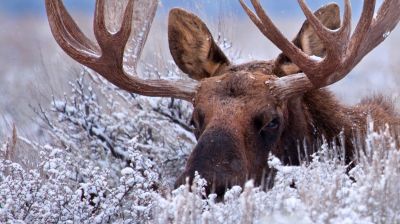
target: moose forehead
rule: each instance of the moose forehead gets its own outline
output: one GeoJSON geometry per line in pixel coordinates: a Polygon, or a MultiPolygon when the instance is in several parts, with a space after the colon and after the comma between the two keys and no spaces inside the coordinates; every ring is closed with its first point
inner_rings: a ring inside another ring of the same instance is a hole
{"type": "Polygon", "coordinates": [[[274,99],[266,83],[269,80],[277,78],[278,77],[272,74],[272,73],[270,64],[263,63],[249,64],[231,67],[220,73],[223,74],[202,80],[195,100],[195,106],[199,103],[206,102],[210,103],[215,101],[224,102],[235,100],[245,103],[250,101],[253,102],[257,99],[260,99],[266,103],[273,103],[274,99]]]}

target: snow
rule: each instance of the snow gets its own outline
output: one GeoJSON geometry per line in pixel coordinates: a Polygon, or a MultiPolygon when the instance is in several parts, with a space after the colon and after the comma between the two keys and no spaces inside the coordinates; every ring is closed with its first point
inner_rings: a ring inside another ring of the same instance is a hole
{"type": "Polygon", "coordinates": [[[184,185],[173,191],[173,182],[180,173],[194,143],[194,137],[178,124],[171,122],[166,114],[185,123],[190,119],[190,107],[180,101],[173,102],[169,99],[152,99],[129,95],[123,92],[117,92],[106,83],[99,87],[92,87],[85,79],[79,78],[70,96],[53,103],[47,115],[53,125],[48,131],[54,140],[41,144],[24,137],[19,138],[31,151],[38,152],[42,162],[34,169],[25,169],[25,162],[6,160],[3,155],[8,152],[7,141],[0,145],[0,222],[20,222],[35,223],[56,222],[60,220],[64,223],[180,223],[378,223],[393,223],[400,222],[398,211],[400,204],[400,153],[389,131],[375,132],[370,121],[366,140],[366,152],[360,151],[360,157],[356,167],[346,174],[346,167],[336,158],[332,156],[331,149],[327,143],[323,144],[320,151],[300,166],[284,166],[278,158],[271,154],[266,160],[269,166],[277,170],[273,188],[266,191],[259,189],[251,180],[243,186],[234,186],[226,192],[222,202],[217,202],[217,195],[213,194],[206,196],[205,191],[206,181],[197,174],[193,186],[184,185]],[[104,104],[100,105],[92,90],[107,96],[104,104]],[[294,181],[296,188],[291,187],[294,181]]]}
{"type": "Polygon", "coordinates": [[[121,174],[125,176],[134,174],[135,171],[130,167],[127,167],[121,170],[121,174]]]}
{"type": "Polygon", "coordinates": [[[321,61],[324,59],[320,57],[315,55],[311,55],[310,58],[315,61],[321,61]]]}
{"type": "Polygon", "coordinates": [[[383,38],[386,39],[391,33],[391,31],[387,31],[383,34],[383,38]]]}
{"type": "MultiPolygon", "coordinates": [[[[336,158],[330,156],[328,144],[323,145],[320,152],[300,166],[284,166],[277,157],[270,155],[266,160],[269,166],[277,170],[273,188],[266,191],[262,190],[249,181],[243,186],[234,186],[226,192],[223,201],[217,203],[217,195],[213,194],[206,196],[204,190],[205,180],[197,175],[193,186],[184,185],[174,191],[173,183],[182,170],[196,140],[193,135],[182,126],[190,120],[192,106],[179,100],[141,97],[118,90],[113,86],[101,79],[92,82],[85,69],[78,78],[70,83],[71,92],[65,93],[63,97],[55,98],[52,104],[40,118],[48,118],[52,126],[45,129],[48,142],[38,142],[19,135],[17,148],[21,148],[32,154],[39,155],[40,160],[31,167],[28,160],[12,160],[4,156],[10,150],[7,138],[0,142],[0,223],[233,223],[400,223],[400,215],[398,211],[400,204],[400,153],[394,140],[387,131],[373,132],[373,122],[369,122],[368,137],[362,140],[367,144],[366,152],[361,152],[357,165],[347,175],[345,166],[336,158]],[[294,181],[297,188],[291,187],[294,181]]],[[[146,65],[144,78],[165,77],[171,80],[183,78],[180,70],[170,62],[166,67],[146,65]]],[[[243,63],[253,59],[253,55],[246,55],[234,48],[230,40],[220,35],[216,41],[234,63],[243,63]]],[[[265,47],[254,48],[255,41],[246,41],[252,45],[251,51],[268,52],[265,47]]],[[[127,48],[127,58],[137,58],[133,50],[127,48]]],[[[321,57],[311,56],[312,60],[321,61],[321,57]]],[[[388,37],[391,32],[386,32],[382,38],[388,37]]],[[[139,31],[138,36],[143,37],[144,33],[139,31]]]]}

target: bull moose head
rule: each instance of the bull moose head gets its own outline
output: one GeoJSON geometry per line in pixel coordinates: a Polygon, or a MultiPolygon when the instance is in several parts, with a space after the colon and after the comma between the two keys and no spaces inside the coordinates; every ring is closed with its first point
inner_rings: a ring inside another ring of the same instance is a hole
{"type": "MultiPolygon", "coordinates": [[[[147,96],[172,97],[181,99],[192,103],[194,107],[192,123],[195,129],[194,133],[198,141],[189,158],[184,172],[177,180],[176,185],[184,184],[186,178],[192,179],[196,170],[208,181],[208,191],[223,194],[226,188],[235,184],[242,184],[249,179],[254,179],[257,184],[262,184],[271,171],[267,164],[268,154],[272,153],[287,164],[299,164],[299,155],[297,148],[299,141],[311,146],[323,135],[332,140],[344,129],[346,134],[350,135],[355,119],[361,128],[365,118],[355,112],[351,114],[326,91],[321,89],[342,79],[360,62],[363,57],[385,39],[385,34],[393,29],[399,20],[400,0],[385,0],[375,17],[375,0],[365,0],[361,17],[353,33],[351,31],[351,8],[349,0],[345,0],[344,18],[341,22],[338,4],[331,3],[313,13],[303,0],[298,1],[307,19],[293,41],[288,41],[273,23],[261,6],[258,0],[251,0],[255,13],[241,0],[240,3],[249,17],[262,33],[283,52],[275,60],[255,61],[238,65],[232,64],[215,42],[208,28],[197,16],[182,9],[174,9],[169,12],[168,36],[171,54],[179,68],[191,78],[191,80],[144,80],[135,75],[127,74],[123,68],[123,56],[126,44],[130,37],[134,7],[134,0],[128,1],[120,30],[115,33],[110,33],[104,23],[105,0],[97,0],[94,23],[94,32],[98,45],[85,37],[66,10],[61,0],[46,0],[47,12],[52,32],[57,42],[67,54],[80,63],[92,69],[112,83],[124,90],[147,96]]],[[[347,155],[351,157],[351,149],[347,155]]],[[[153,16],[156,10],[154,6],[153,16]]]]}

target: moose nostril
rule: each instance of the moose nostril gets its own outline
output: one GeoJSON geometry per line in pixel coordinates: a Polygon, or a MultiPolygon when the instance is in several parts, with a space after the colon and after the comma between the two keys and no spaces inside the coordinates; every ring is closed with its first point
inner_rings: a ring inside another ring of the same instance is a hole
{"type": "Polygon", "coordinates": [[[188,175],[190,178],[189,182],[191,185],[195,171],[198,171],[201,177],[207,181],[206,193],[217,193],[218,195],[222,195],[226,188],[241,181],[246,176],[241,173],[247,173],[247,170],[245,166],[245,159],[240,149],[240,145],[235,139],[235,135],[226,130],[218,128],[210,128],[205,131],[200,138],[197,145],[194,149],[188,160],[184,173],[179,177],[174,186],[178,187],[182,184],[187,184],[185,179],[188,175]]]}

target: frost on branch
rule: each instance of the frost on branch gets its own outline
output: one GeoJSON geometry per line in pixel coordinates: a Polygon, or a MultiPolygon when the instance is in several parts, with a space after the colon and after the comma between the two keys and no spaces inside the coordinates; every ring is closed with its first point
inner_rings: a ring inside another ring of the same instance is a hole
{"type": "Polygon", "coordinates": [[[213,194],[207,196],[204,191],[205,181],[197,174],[193,186],[185,185],[173,191],[172,183],[184,167],[185,161],[195,141],[187,125],[191,111],[191,106],[172,99],[152,99],[122,92],[85,71],[70,83],[72,92],[55,98],[49,108],[38,106],[36,112],[46,127],[48,138],[46,143],[37,143],[21,136],[16,129],[9,129],[10,136],[4,138],[0,146],[0,223],[12,222],[27,223],[255,223],[400,223],[400,152],[397,145],[398,139],[393,139],[388,131],[375,132],[370,128],[366,139],[356,140],[366,146],[364,150],[359,150],[355,167],[347,174],[347,168],[340,159],[342,151],[333,145],[323,144],[320,151],[297,167],[283,166],[277,157],[266,158],[266,162],[277,171],[272,188],[266,192],[255,186],[250,181],[243,186],[235,186],[228,190],[222,202],[213,194]],[[31,162],[19,158],[19,152],[27,152],[38,157],[37,166],[32,166],[31,162]]]}
{"type": "MultiPolygon", "coordinates": [[[[101,79],[90,76],[85,70],[78,78],[70,83],[71,93],[59,98],[55,96],[49,110],[40,105],[34,110],[46,126],[49,144],[42,145],[21,137],[19,141],[24,143],[40,156],[40,168],[29,171],[6,156],[2,156],[1,186],[7,189],[2,192],[0,220],[22,220],[39,223],[72,221],[80,223],[127,222],[138,220],[148,220],[151,216],[154,194],[164,194],[171,186],[175,178],[184,166],[185,160],[194,142],[190,127],[187,125],[191,109],[190,105],[185,104],[179,100],[169,99],[150,99],[120,91],[101,79]],[[19,198],[20,204],[11,202],[27,192],[28,196],[19,198]],[[11,205],[10,209],[5,205],[11,205]]],[[[3,148],[7,156],[11,150],[6,150],[13,141],[6,141],[3,148]]]]}

